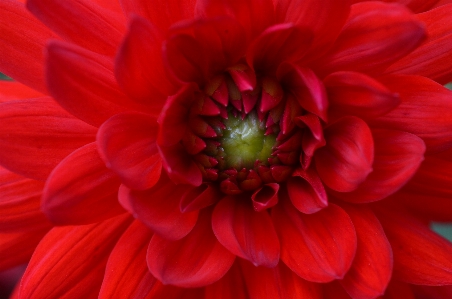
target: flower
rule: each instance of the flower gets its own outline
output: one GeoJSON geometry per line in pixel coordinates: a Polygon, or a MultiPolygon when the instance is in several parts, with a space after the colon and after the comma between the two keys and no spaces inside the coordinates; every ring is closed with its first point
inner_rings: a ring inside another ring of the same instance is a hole
{"type": "Polygon", "coordinates": [[[248,0],[148,1],[28,0],[25,6],[21,1],[5,0],[0,3],[2,28],[0,71],[18,81],[3,82],[0,109],[0,195],[0,253],[9,255],[0,262],[0,270],[30,261],[15,295],[19,298],[297,298],[343,298],[448,297],[452,291],[452,244],[428,229],[432,220],[450,221],[452,125],[452,93],[441,85],[452,80],[450,49],[452,4],[429,1],[386,1],[248,0]]]}

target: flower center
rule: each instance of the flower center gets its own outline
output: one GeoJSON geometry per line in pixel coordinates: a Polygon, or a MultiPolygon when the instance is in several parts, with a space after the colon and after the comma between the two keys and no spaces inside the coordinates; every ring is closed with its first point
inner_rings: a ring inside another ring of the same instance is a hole
{"type": "Polygon", "coordinates": [[[224,128],[221,133],[222,136],[219,138],[220,146],[223,150],[224,168],[234,168],[239,170],[243,168],[252,169],[257,162],[263,165],[268,165],[268,159],[271,155],[276,142],[276,134],[266,134],[265,124],[258,119],[256,112],[252,111],[244,119],[236,116],[229,112],[228,118],[223,120],[224,128]]]}

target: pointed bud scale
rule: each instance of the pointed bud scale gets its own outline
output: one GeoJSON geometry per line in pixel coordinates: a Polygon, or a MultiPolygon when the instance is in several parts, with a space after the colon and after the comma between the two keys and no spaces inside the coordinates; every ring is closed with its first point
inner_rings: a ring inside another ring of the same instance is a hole
{"type": "Polygon", "coordinates": [[[240,91],[251,90],[253,90],[256,86],[256,76],[253,70],[250,68],[245,64],[239,64],[232,67],[228,68],[228,72],[237,86],[240,91]]]}
{"type": "Polygon", "coordinates": [[[258,172],[260,177],[261,177],[263,182],[268,183],[274,182],[274,177],[273,179],[272,173],[270,168],[266,166],[259,166],[257,169],[258,172]]]}
{"type": "Polygon", "coordinates": [[[201,165],[206,168],[210,168],[215,166],[218,164],[218,160],[205,154],[199,154],[194,156],[195,161],[196,161],[201,165]]]}
{"type": "Polygon", "coordinates": [[[290,152],[278,153],[277,156],[278,158],[283,164],[288,165],[293,165],[298,161],[299,155],[297,152],[293,151],[294,152],[290,152]]]}
{"type": "Polygon", "coordinates": [[[282,88],[276,80],[265,77],[262,82],[262,95],[259,109],[261,112],[265,112],[277,106],[283,98],[284,93],[282,88]]]}
{"type": "Polygon", "coordinates": [[[277,165],[271,167],[271,173],[276,182],[282,182],[286,180],[291,175],[292,171],[292,167],[286,166],[277,165]]]}
{"type": "Polygon", "coordinates": [[[294,118],[302,114],[303,110],[293,96],[289,95],[287,98],[282,117],[280,126],[283,134],[287,134],[295,127],[294,118]]]}
{"type": "Polygon", "coordinates": [[[255,91],[245,91],[247,92],[242,92],[242,98],[244,109],[244,113],[248,114],[249,113],[252,111],[256,104],[258,100],[258,93],[255,91]]]}
{"type": "Polygon", "coordinates": [[[223,76],[217,76],[206,85],[205,89],[205,93],[210,96],[216,101],[225,107],[228,105],[229,94],[227,85],[225,81],[225,77],[223,76]]]}
{"type": "Polygon", "coordinates": [[[301,148],[301,145],[303,133],[301,132],[297,132],[288,139],[279,145],[277,147],[278,150],[285,151],[293,151],[297,150],[301,148]]]}
{"type": "Polygon", "coordinates": [[[194,117],[189,120],[190,129],[191,128],[194,133],[201,137],[212,138],[212,137],[216,137],[217,135],[215,131],[212,127],[208,125],[209,124],[199,117],[194,117]]]}
{"type": "Polygon", "coordinates": [[[213,116],[221,114],[220,113],[220,109],[210,97],[201,95],[196,101],[192,107],[191,109],[191,113],[194,114],[209,116],[213,116]]]}
{"type": "Polygon", "coordinates": [[[224,193],[230,195],[234,195],[239,194],[243,192],[238,186],[237,184],[228,179],[226,179],[220,183],[220,190],[224,193]]]}
{"type": "Polygon", "coordinates": [[[194,155],[199,153],[206,148],[206,144],[203,139],[194,134],[190,131],[188,131],[184,137],[183,136],[182,142],[185,148],[189,154],[194,155]]]}
{"type": "Polygon", "coordinates": [[[240,184],[241,189],[248,191],[256,190],[258,188],[262,185],[262,180],[259,175],[259,174],[254,171],[255,170],[250,170],[245,180],[243,180],[240,184]]]}

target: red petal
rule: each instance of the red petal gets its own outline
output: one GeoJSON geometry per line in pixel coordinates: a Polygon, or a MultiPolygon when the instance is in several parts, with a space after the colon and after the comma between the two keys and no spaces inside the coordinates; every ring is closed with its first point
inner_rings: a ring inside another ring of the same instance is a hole
{"type": "Polygon", "coordinates": [[[383,299],[398,299],[402,298],[411,299],[416,299],[413,292],[412,287],[411,285],[401,282],[398,281],[393,279],[389,284],[385,292],[384,296],[380,297],[383,299]]]}
{"type": "Polygon", "coordinates": [[[315,299],[321,299],[322,297],[320,285],[309,282],[304,280],[295,274],[282,263],[271,269],[264,267],[256,267],[242,260],[240,264],[243,271],[248,291],[250,298],[269,299],[283,299],[292,298],[315,299]]]}
{"type": "Polygon", "coordinates": [[[214,283],[205,287],[205,299],[232,299],[230,298],[239,299],[249,299],[248,291],[246,287],[242,271],[239,266],[237,261],[232,266],[228,272],[221,279],[214,283]]]}
{"type": "Polygon", "coordinates": [[[96,52],[112,56],[116,53],[116,49],[120,42],[121,35],[124,31],[124,19],[123,15],[116,14],[98,5],[94,1],[80,0],[70,1],[70,2],[54,0],[27,0],[27,7],[41,22],[64,39],[96,52]]]}
{"type": "Polygon", "coordinates": [[[200,216],[197,224],[189,234],[183,239],[176,241],[170,241],[158,235],[153,236],[148,249],[147,257],[147,261],[150,272],[159,280],[166,284],[170,284],[185,287],[199,287],[208,285],[218,280],[225,275],[234,262],[235,256],[222,246],[216,239],[211,229],[210,218],[210,212],[204,212],[200,216]]]}
{"type": "Polygon", "coordinates": [[[0,271],[6,270],[18,265],[21,265],[28,262],[34,251],[36,247],[43,237],[52,226],[47,226],[36,230],[26,231],[22,231],[7,233],[0,232],[0,256],[2,257],[0,260],[0,271]]]}
{"type": "Polygon", "coordinates": [[[327,73],[339,70],[347,70],[362,71],[368,73],[379,73],[396,60],[404,56],[417,47],[423,40],[425,36],[424,24],[417,19],[406,7],[396,4],[388,4],[376,1],[372,2],[364,2],[353,5],[349,18],[343,29],[330,54],[322,60],[322,69],[325,69],[324,73],[327,73]]]}
{"type": "Polygon", "coordinates": [[[0,21],[0,32],[2,32],[2,37],[0,40],[0,53],[2,53],[2,58],[0,61],[0,71],[20,82],[28,86],[41,92],[46,93],[46,89],[44,79],[44,58],[43,51],[47,40],[56,36],[38,21],[25,9],[24,4],[14,0],[5,0],[0,2],[0,10],[2,13],[2,17],[0,21]]]}
{"type": "Polygon", "coordinates": [[[452,286],[448,285],[449,286],[426,286],[412,285],[412,288],[418,297],[419,298],[438,299],[451,298],[452,296],[452,286]]]}
{"type": "Polygon", "coordinates": [[[432,285],[443,285],[452,284],[452,243],[441,237],[435,233],[427,226],[417,219],[403,211],[397,210],[392,206],[384,207],[385,213],[379,213],[379,218],[384,228],[393,250],[394,258],[394,278],[411,284],[432,285]]]}
{"type": "Polygon", "coordinates": [[[121,179],[124,184],[130,188],[142,190],[150,188],[159,180],[162,166],[161,159],[157,149],[156,142],[158,127],[156,119],[148,115],[139,113],[123,113],[112,117],[108,120],[99,128],[97,136],[97,144],[102,158],[106,163],[108,168],[112,169],[121,179]]]}
{"type": "Polygon", "coordinates": [[[211,0],[201,0],[196,2],[195,13],[196,17],[207,18],[228,16],[237,20],[243,27],[246,32],[248,37],[253,37],[258,34],[270,25],[273,21],[273,3],[269,0],[251,0],[233,1],[211,0]]]}
{"type": "Polygon", "coordinates": [[[34,98],[44,96],[39,92],[34,90],[16,81],[0,80],[0,103],[16,100],[34,98]]]}
{"type": "Polygon", "coordinates": [[[40,98],[28,100],[4,103],[0,105],[0,159],[0,164],[18,174],[32,178],[44,180],[55,166],[65,157],[77,148],[93,141],[95,134],[95,128],[71,116],[62,109],[52,100],[48,98],[40,98]]]}
{"type": "Polygon", "coordinates": [[[452,149],[442,153],[441,156],[427,156],[425,160],[417,171],[413,179],[409,181],[403,191],[395,194],[394,199],[403,201],[404,203],[423,217],[434,220],[452,222],[452,216],[450,212],[452,210],[452,159],[452,149]]]}
{"type": "Polygon", "coordinates": [[[28,231],[48,227],[50,223],[41,211],[40,206],[40,201],[44,185],[42,182],[29,179],[20,176],[0,167],[0,232],[28,231]]]}
{"type": "Polygon", "coordinates": [[[355,190],[349,193],[342,193],[334,192],[334,195],[346,201],[357,203],[362,203],[376,201],[384,198],[392,194],[401,188],[415,173],[423,159],[425,150],[425,146],[421,139],[414,135],[404,132],[388,130],[374,130],[373,134],[375,146],[375,155],[373,167],[373,171],[361,185],[355,190]]]}
{"type": "Polygon", "coordinates": [[[114,114],[120,113],[125,111],[129,101],[124,94],[120,91],[114,78],[112,61],[100,55],[69,44],[58,42],[51,42],[47,49],[47,69],[46,78],[48,87],[51,94],[63,108],[78,118],[97,127],[114,114]]]}
{"type": "Polygon", "coordinates": [[[176,90],[176,87],[173,79],[169,77],[163,62],[162,49],[162,43],[160,34],[154,26],[143,19],[135,16],[131,21],[129,25],[128,31],[117,55],[115,70],[116,77],[119,84],[128,95],[138,102],[146,105],[149,109],[158,113],[161,109],[167,96],[174,94],[176,90]]]}
{"type": "Polygon", "coordinates": [[[333,281],[332,283],[326,284],[323,285],[323,293],[324,299],[352,299],[342,287],[339,282],[340,281],[333,281]]]}
{"type": "Polygon", "coordinates": [[[277,231],[280,238],[281,246],[281,259],[291,270],[301,277],[309,281],[318,282],[327,282],[337,279],[342,279],[350,267],[356,252],[357,240],[355,229],[352,222],[346,212],[336,205],[331,204],[326,208],[314,214],[307,215],[299,213],[287,200],[282,208],[280,204],[273,209],[272,214],[277,231]]]}
{"type": "Polygon", "coordinates": [[[266,184],[259,189],[254,192],[251,196],[253,207],[256,212],[259,212],[274,206],[278,203],[278,196],[279,184],[275,183],[266,184]]]}
{"type": "Polygon", "coordinates": [[[116,199],[120,182],[117,176],[107,168],[99,156],[95,143],[91,143],[73,152],[73,153],[63,160],[58,165],[52,172],[46,182],[46,185],[43,193],[42,206],[43,211],[52,222],[59,225],[84,224],[98,222],[125,212],[116,199]]]}
{"type": "Polygon", "coordinates": [[[135,14],[145,17],[153,24],[157,26],[162,31],[164,31],[173,24],[184,19],[193,19],[195,1],[178,1],[156,0],[150,2],[146,0],[136,0],[132,1],[126,0],[119,0],[124,13],[129,16],[133,16],[135,14]]]}
{"type": "Polygon", "coordinates": [[[168,239],[177,240],[184,237],[192,230],[196,223],[198,215],[198,211],[182,213],[179,208],[180,201],[183,195],[191,188],[183,185],[175,186],[166,176],[162,176],[159,182],[149,190],[144,191],[132,190],[128,190],[124,199],[130,206],[135,217],[139,219],[156,233],[161,235],[168,239]]]}
{"type": "Polygon", "coordinates": [[[351,268],[340,282],[344,288],[353,299],[370,299],[375,298],[384,294],[391,277],[393,267],[392,250],[378,219],[371,210],[364,208],[347,205],[343,207],[352,220],[356,230],[358,241],[356,255],[351,268]]]}
{"type": "Polygon", "coordinates": [[[372,121],[375,126],[412,133],[423,139],[427,146],[427,151],[440,151],[452,147],[452,114],[452,92],[439,84],[427,78],[416,76],[393,75],[382,78],[383,83],[390,89],[400,95],[402,102],[399,106],[387,114],[372,121]]]}
{"type": "Polygon", "coordinates": [[[193,211],[202,209],[215,203],[220,200],[223,195],[218,189],[218,187],[214,185],[205,183],[198,187],[190,188],[183,196],[180,202],[180,208],[181,212],[185,213],[193,211]]]}
{"type": "Polygon", "coordinates": [[[112,248],[122,233],[130,223],[130,216],[121,216],[102,222],[84,226],[73,226],[53,228],[42,240],[36,249],[24,275],[21,282],[20,293],[24,298],[90,298],[93,293],[97,294],[101,285],[108,257],[112,248]]]}
{"type": "Polygon", "coordinates": [[[374,144],[371,132],[366,123],[357,117],[347,116],[330,125],[325,131],[326,146],[318,150],[315,155],[316,168],[319,176],[328,187],[339,192],[349,192],[356,189],[366,178],[372,171],[372,165],[374,158],[374,144]]]}
{"type": "Polygon", "coordinates": [[[416,16],[427,25],[427,40],[415,50],[392,65],[386,72],[391,73],[414,75],[419,75],[427,77],[445,84],[452,80],[452,76],[450,71],[452,64],[450,57],[450,53],[452,50],[451,34],[452,28],[452,21],[450,17],[452,13],[452,5],[448,4],[416,16]]]}
{"type": "Polygon", "coordinates": [[[350,12],[350,1],[324,0],[320,2],[316,0],[281,0],[276,2],[276,11],[279,18],[278,22],[292,23],[301,28],[306,28],[312,32],[314,37],[314,41],[309,53],[313,56],[318,56],[323,54],[326,49],[334,42],[342,28],[350,12]]]}
{"type": "Polygon", "coordinates": [[[360,73],[352,72],[336,72],[326,77],[323,81],[326,87],[328,94],[328,98],[331,104],[329,112],[334,118],[338,116],[351,115],[357,116],[364,119],[373,118],[380,116],[388,112],[400,104],[400,100],[397,94],[392,92],[382,84],[369,76],[360,73]]]}
{"type": "Polygon", "coordinates": [[[280,24],[267,28],[253,43],[248,50],[247,57],[248,64],[256,70],[270,74],[274,73],[282,62],[294,62],[300,60],[304,54],[312,40],[312,33],[308,30],[299,28],[292,24],[287,23],[285,24],[280,24]]]}
{"type": "Polygon", "coordinates": [[[164,45],[164,54],[166,61],[170,67],[172,72],[176,77],[185,82],[196,82],[201,85],[208,82],[213,77],[228,67],[237,64],[238,60],[244,55],[245,49],[245,40],[243,29],[235,20],[221,18],[223,19],[202,19],[193,21],[177,27],[173,31],[173,36],[168,39],[164,45]]]}
{"type": "Polygon", "coordinates": [[[289,64],[283,64],[279,69],[277,74],[278,78],[282,83],[286,89],[293,93],[300,106],[304,109],[318,116],[322,119],[326,121],[327,116],[328,102],[325,88],[323,84],[312,70],[303,68],[289,64]]]}
{"type": "Polygon", "coordinates": [[[287,181],[287,192],[291,202],[300,212],[307,214],[313,214],[328,206],[328,200],[327,195],[322,183],[317,174],[313,169],[309,169],[306,171],[300,169],[295,171],[292,178],[287,181]]]}
{"type": "Polygon", "coordinates": [[[234,254],[248,260],[256,266],[275,267],[279,261],[280,245],[272,220],[266,211],[260,212],[256,212],[245,198],[234,196],[229,196],[222,199],[216,206],[212,215],[212,229],[219,242],[234,254]]]}
{"type": "Polygon", "coordinates": [[[143,224],[135,220],[124,233],[118,241],[109,256],[105,272],[105,275],[99,295],[99,298],[145,298],[152,290],[158,282],[149,272],[146,263],[146,254],[147,248],[152,236],[152,232],[143,224]]]}

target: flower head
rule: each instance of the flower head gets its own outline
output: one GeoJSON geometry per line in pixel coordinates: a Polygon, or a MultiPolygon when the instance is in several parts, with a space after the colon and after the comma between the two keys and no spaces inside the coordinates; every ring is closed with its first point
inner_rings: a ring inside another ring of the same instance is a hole
{"type": "Polygon", "coordinates": [[[118,2],[78,0],[59,1],[28,0],[25,7],[20,1],[6,0],[0,4],[6,36],[0,43],[5,56],[0,62],[0,70],[18,82],[1,82],[6,91],[0,106],[0,192],[6,199],[1,201],[0,232],[7,237],[0,245],[0,252],[11,254],[3,268],[26,262],[34,251],[18,290],[18,298],[233,298],[360,298],[430,296],[436,292],[451,292],[452,245],[427,228],[430,220],[450,221],[450,155],[452,147],[452,93],[441,85],[452,79],[450,49],[452,4],[423,1],[249,0],[239,1],[201,0],[160,1],[124,0],[118,2]]]}

